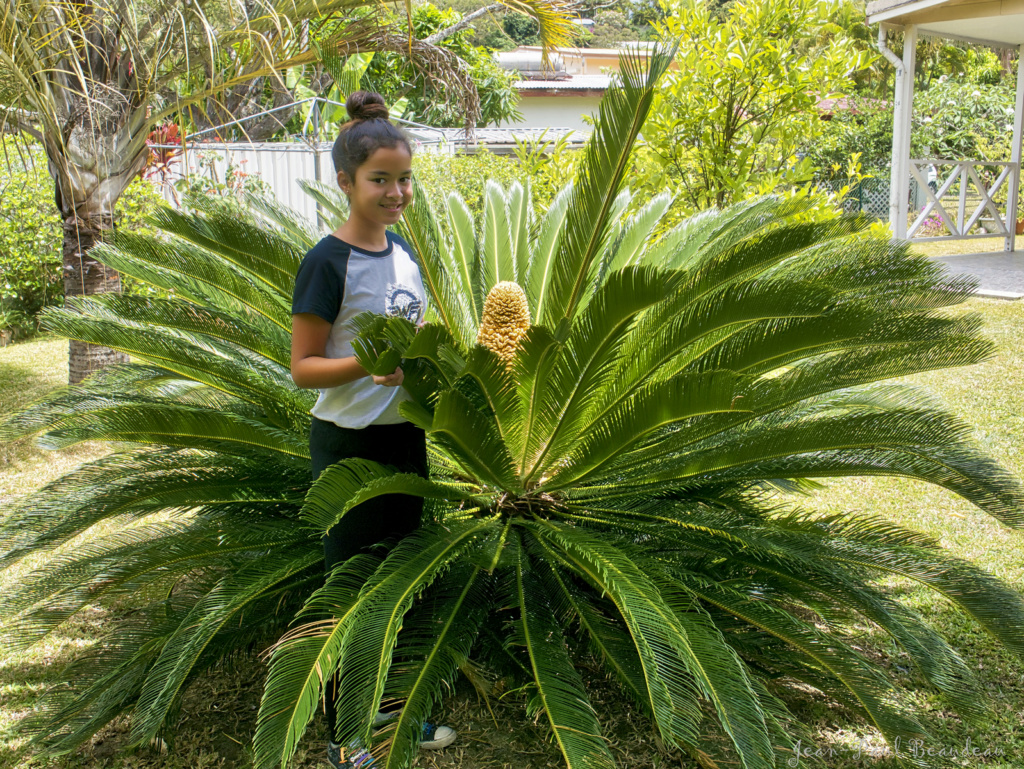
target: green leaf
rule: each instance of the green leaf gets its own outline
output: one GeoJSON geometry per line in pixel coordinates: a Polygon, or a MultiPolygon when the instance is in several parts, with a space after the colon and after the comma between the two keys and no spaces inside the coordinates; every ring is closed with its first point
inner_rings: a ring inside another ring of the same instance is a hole
{"type": "Polygon", "coordinates": [[[389,494],[405,494],[429,499],[459,501],[474,499],[473,494],[467,489],[431,481],[414,474],[402,473],[372,461],[353,458],[334,463],[324,470],[314,482],[307,495],[300,516],[322,536],[354,507],[376,497],[389,494]]]}
{"type": "Polygon", "coordinates": [[[657,82],[668,67],[675,52],[659,50],[649,56],[647,73],[641,70],[640,57],[623,54],[620,63],[620,84],[608,92],[601,102],[599,118],[588,142],[570,198],[565,225],[560,237],[551,280],[544,297],[543,313],[538,309],[536,322],[554,325],[564,317],[573,319],[586,292],[585,282],[593,262],[605,244],[612,211],[634,142],[646,118],[657,82]]]}
{"type": "Polygon", "coordinates": [[[569,769],[586,768],[610,768],[616,765],[601,732],[600,725],[584,690],[582,681],[569,656],[566,640],[546,597],[545,591],[534,576],[534,569],[528,560],[524,550],[520,548],[516,574],[516,597],[520,615],[515,627],[514,643],[523,647],[530,664],[539,710],[546,718],[569,769]]]}

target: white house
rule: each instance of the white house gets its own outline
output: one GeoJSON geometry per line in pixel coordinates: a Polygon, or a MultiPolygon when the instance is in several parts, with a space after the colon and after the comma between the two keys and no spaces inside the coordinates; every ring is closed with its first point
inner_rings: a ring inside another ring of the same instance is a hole
{"type": "MultiPolygon", "coordinates": [[[[522,46],[511,52],[496,53],[495,58],[501,67],[518,71],[522,79],[515,84],[520,96],[519,108],[524,120],[511,125],[534,128],[569,128],[588,133],[590,129],[584,116],[596,116],[599,103],[611,81],[611,73],[618,72],[621,49],[575,48],[556,48],[550,54],[547,67],[542,63],[542,49],[538,46],[522,46]]],[[[646,43],[623,43],[623,47],[644,59],[650,56],[650,45],[646,43]]],[[[670,68],[677,68],[674,61],[670,68]]]]}

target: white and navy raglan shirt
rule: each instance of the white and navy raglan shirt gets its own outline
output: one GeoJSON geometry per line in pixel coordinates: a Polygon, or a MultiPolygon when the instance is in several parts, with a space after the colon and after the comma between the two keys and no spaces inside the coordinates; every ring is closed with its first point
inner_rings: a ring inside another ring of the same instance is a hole
{"type": "MultiPolygon", "coordinates": [[[[334,359],[353,356],[352,340],[355,336],[350,320],[365,311],[392,316],[402,316],[417,324],[423,320],[426,306],[426,296],[417,262],[412,249],[402,237],[387,231],[388,248],[376,252],[359,249],[332,235],[326,236],[305,255],[299,268],[293,293],[292,314],[312,313],[332,323],[326,346],[325,357],[334,359]]],[[[398,414],[398,405],[409,397],[401,387],[376,386],[371,377],[364,377],[337,387],[323,389],[310,413],[317,418],[347,428],[360,429],[372,424],[393,424],[407,421],[398,414]]]]}

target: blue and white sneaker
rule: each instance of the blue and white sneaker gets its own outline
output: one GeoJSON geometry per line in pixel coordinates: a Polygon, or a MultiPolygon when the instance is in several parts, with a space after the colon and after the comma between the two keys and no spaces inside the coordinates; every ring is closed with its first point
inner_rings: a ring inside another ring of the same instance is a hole
{"type": "Polygon", "coordinates": [[[424,721],[422,734],[419,747],[423,749],[427,749],[431,750],[444,748],[451,744],[456,739],[457,735],[456,731],[447,726],[441,725],[434,725],[424,721]]]}
{"type": "Polygon", "coordinates": [[[380,727],[396,719],[401,714],[401,709],[389,712],[384,712],[378,711],[375,716],[373,722],[373,726],[376,728],[380,727]]]}
{"type": "MultiPolygon", "coordinates": [[[[436,725],[424,721],[422,728],[421,738],[419,744],[420,748],[431,750],[444,748],[451,744],[457,738],[457,732],[448,726],[436,725]]],[[[374,719],[374,727],[380,727],[397,718],[401,714],[401,709],[389,712],[378,712],[374,719]]]]}
{"type": "Polygon", "coordinates": [[[328,741],[327,753],[328,761],[334,769],[370,769],[375,763],[374,757],[363,748],[353,748],[343,749],[341,745],[328,741]]]}

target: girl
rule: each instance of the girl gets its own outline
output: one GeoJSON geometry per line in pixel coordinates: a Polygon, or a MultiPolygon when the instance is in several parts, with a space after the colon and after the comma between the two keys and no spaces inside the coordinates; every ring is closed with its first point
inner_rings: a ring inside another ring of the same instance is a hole
{"type": "MultiPolygon", "coordinates": [[[[405,399],[402,368],[386,376],[370,376],[355,360],[351,344],[354,334],[348,322],[364,311],[403,316],[417,324],[423,320],[426,298],[415,256],[407,241],[386,229],[397,223],[412,197],[411,145],[401,130],[389,121],[389,113],[380,94],[360,91],[349,96],[346,106],[350,120],[341,129],[332,151],[338,184],[350,202],[349,219],[305,254],[297,275],[292,308],[291,374],[296,386],[321,390],[313,410],[310,444],[314,479],[332,463],[356,456],[427,476],[425,433],[400,417],[397,406],[405,399]]],[[[346,514],[323,538],[327,572],[356,553],[384,541],[404,537],[418,527],[423,501],[414,497],[391,495],[363,503],[346,514]]],[[[325,696],[325,709],[330,732],[328,759],[333,767],[370,767],[374,759],[360,746],[345,748],[334,743],[336,722],[335,681],[330,681],[325,696]]],[[[420,747],[441,748],[453,742],[456,733],[448,727],[425,724],[420,747]]],[[[387,720],[387,714],[378,714],[379,723],[387,720]]]]}

